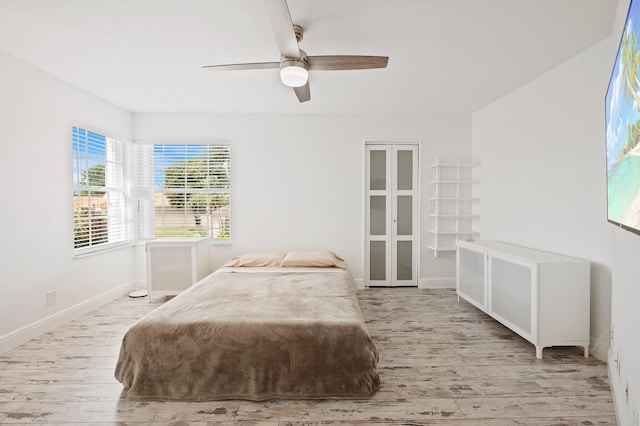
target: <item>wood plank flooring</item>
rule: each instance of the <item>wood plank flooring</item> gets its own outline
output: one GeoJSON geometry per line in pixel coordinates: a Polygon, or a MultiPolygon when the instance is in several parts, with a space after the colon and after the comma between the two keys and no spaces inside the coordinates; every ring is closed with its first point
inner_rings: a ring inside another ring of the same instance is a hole
{"type": "Polygon", "coordinates": [[[458,302],[454,290],[428,290],[409,288],[360,290],[359,298],[368,329],[380,352],[381,389],[369,400],[275,400],[264,402],[233,401],[191,402],[143,402],[126,399],[113,373],[122,336],[131,324],[162,302],[122,297],[93,312],[0,355],[0,424],[24,423],[45,425],[58,424],[106,425],[111,424],[170,425],[176,426],[233,424],[272,425],[349,424],[426,424],[455,426],[510,425],[615,425],[614,409],[605,364],[594,358],[585,359],[581,348],[545,348],[543,360],[536,360],[533,346],[464,301],[458,302]]]}

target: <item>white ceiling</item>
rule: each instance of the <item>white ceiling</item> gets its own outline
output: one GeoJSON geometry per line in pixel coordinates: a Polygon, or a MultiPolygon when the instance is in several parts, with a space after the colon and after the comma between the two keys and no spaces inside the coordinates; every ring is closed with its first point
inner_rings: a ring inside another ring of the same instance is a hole
{"type": "Polygon", "coordinates": [[[0,0],[0,50],[20,59],[112,103],[133,112],[200,113],[471,113],[587,48],[610,34],[618,0],[288,0],[293,21],[306,29],[300,47],[310,55],[347,54],[390,56],[388,69],[356,71],[311,71],[311,101],[300,105],[291,89],[281,85],[277,70],[211,72],[202,70],[201,65],[246,62],[279,61],[279,54],[262,0],[0,0]]]}

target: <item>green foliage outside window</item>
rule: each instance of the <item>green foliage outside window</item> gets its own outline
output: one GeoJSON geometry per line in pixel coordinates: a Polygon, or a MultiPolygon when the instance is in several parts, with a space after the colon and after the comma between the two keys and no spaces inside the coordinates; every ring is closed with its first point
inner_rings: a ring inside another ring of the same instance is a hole
{"type": "Polygon", "coordinates": [[[230,238],[229,212],[230,196],[229,192],[230,186],[229,147],[223,146],[207,145],[199,155],[194,155],[189,158],[176,161],[164,168],[163,179],[163,192],[171,207],[179,209],[192,216],[194,226],[178,227],[165,226],[160,229],[156,228],[156,236],[206,236],[216,238],[230,238]]]}
{"type": "Polygon", "coordinates": [[[74,249],[92,246],[108,242],[108,234],[107,227],[108,225],[106,212],[96,207],[79,207],[74,210],[74,249]]]}

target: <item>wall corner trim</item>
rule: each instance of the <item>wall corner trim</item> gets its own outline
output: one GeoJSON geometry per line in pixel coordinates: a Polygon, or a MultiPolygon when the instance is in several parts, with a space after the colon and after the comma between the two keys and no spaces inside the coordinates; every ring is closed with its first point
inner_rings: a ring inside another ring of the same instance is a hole
{"type": "Polygon", "coordinates": [[[606,363],[608,363],[610,348],[609,339],[602,339],[592,336],[590,338],[590,351],[591,355],[600,360],[606,363]]]}
{"type": "Polygon", "coordinates": [[[100,294],[41,319],[6,334],[0,336],[0,354],[5,352],[47,332],[65,323],[83,315],[123,295],[128,293],[136,288],[137,281],[131,281],[100,294]]]}

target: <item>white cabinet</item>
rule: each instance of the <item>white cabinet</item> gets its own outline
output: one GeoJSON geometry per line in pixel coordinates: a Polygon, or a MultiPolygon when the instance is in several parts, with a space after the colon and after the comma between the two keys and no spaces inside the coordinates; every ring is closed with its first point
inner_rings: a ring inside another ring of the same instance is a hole
{"type": "Polygon", "coordinates": [[[536,346],[536,358],[542,358],[543,347],[560,346],[582,346],[587,358],[590,339],[590,264],[586,261],[496,241],[459,241],[457,253],[457,294],[536,346]]]}
{"type": "Polygon", "coordinates": [[[434,180],[429,182],[432,188],[432,192],[429,202],[429,213],[432,219],[432,226],[429,231],[432,236],[432,243],[429,248],[433,251],[434,257],[438,257],[442,252],[455,252],[457,240],[473,239],[477,234],[474,230],[474,220],[477,216],[473,214],[473,187],[472,168],[476,165],[458,157],[453,161],[443,161],[437,156],[436,163],[430,166],[434,171],[434,180]]]}
{"type": "Polygon", "coordinates": [[[182,239],[176,238],[163,238],[146,242],[147,278],[147,289],[150,298],[156,296],[175,295],[186,289],[210,273],[209,250],[209,238],[186,238],[182,239]]]}

